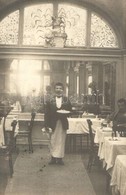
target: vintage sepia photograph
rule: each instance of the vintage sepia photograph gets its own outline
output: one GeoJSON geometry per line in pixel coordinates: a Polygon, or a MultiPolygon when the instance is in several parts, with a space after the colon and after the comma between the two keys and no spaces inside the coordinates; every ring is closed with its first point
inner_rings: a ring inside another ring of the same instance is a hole
{"type": "Polygon", "coordinates": [[[126,89],[125,85],[126,77],[126,0],[45,0],[0,0],[0,195],[126,195],[126,89]]]}

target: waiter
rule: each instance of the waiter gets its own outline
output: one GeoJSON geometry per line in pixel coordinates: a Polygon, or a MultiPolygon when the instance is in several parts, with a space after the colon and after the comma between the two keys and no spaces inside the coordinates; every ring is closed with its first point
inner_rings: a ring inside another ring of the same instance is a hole
{"type": "Polygon", "coordinates": [[[63,159],[65,151],[65,144],[66,136],[66,132],[68,128],[68,121],[67,117],[68,117],[72,109],[72,107],[68,97],[67,97],[63,95],[64,87],[62,83],[59,82],[55,84],[54,89],[55,93],[53,97],[51,97],[51,99],[46,101],[45,106],[45,127],[48,131],[49,127],[52,130],[50,144],[51,161],[49,162],[50,166],[51,164],[55,164],[64,165],[63,159]]]}

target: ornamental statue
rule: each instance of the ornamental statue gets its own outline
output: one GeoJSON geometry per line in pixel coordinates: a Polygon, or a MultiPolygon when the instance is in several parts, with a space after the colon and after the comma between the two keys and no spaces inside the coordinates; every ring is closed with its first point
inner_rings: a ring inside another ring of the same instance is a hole
{"type": "Polygon", "coordinates": [[[65,45],[66,40],[67,38],[67,34],[65,32],[65,22],[62,17],[52,17],[52,25],[51,23],[52,29],[46,33],[45,38],[45,46],[50,47],[64,47],[65,45]]]}

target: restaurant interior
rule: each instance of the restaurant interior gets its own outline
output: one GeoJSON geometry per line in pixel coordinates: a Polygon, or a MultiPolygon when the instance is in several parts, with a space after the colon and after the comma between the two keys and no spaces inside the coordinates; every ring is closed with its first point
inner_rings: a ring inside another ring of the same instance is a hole
{"type": "Polygon", "coordinates": [[[123,123],[119,131],[114,129],[113,120],[108,121],[112,113],[118,112],[118,100],[126,98],[126,88],[125,86],[126,78],[126,5],[125,0],[121,0],[116,2],[108,0],[88,0],[78,0],[78,2],[71,0],[64,1],[60,0],[53,0],[47,1],[41,0],[23,0],[22,2],[18,0],[0,0],[0,195],[6,195],[17,194],[24,195],[33,194],[31,195],[48,194],[53,195],[76,194],[80,195],[84,194],[93,195],[126,195],[126,189],[125,185],[126,179],[126,112],[123,116],[123,123]],[[59,168],[55,166],[49,167],[48,163],[49,155],[50,133],[44,131],[44,121],[46,101],[53,96],[56,82],[62,82],[64,86],[64,95],[68,97],[72,106],[72,110],[68,118],[69,128],[67,132],[65,148],[64,166],[59,168]],[[66,179],[68,172],[70,178],[67,183],[66,179]]]}

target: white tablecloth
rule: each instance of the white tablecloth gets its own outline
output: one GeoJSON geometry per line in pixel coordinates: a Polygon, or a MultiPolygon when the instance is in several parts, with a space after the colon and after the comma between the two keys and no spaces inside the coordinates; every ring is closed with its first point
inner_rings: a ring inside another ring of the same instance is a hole
{"type": "Polygon", "coordinates": [[[112,132],[112,128],[108,127],[105,127],[101,128],[97,128],[96,131],[95,135],[94,142],[99,144],[100,145],[103,143],[104,139],[104,137],[111,137],[112,132]]]}
{"type": "Polygon", "coordinates": [[[116,194],[117,189],[120,193],[120,195],[126,195],[126,155],[118,155],[116,159],[112,174],[111,182],[110,184],[112,187],[113,195],[116,194]]]}
{"type": "Polygon", "coordinates": [[[114,141],[111,137],[105,137],[102,146],[100,153],[98,153],[99,157],[99,158],[104,160],[106,164],[106,170],[107,170],[113,167],[115,162],[115,160],[118,154],[119,155],[126,154],[126,137],[120,137],[119,140],[114,141]]]}
{"type": "MultiPolygon", "coordinates": [[[[87,118],[68,118],[69,126],[69,128],[67,132],[69,134],[73,134],[71,133],[76,134],[80,134],[89,133],[89,130],[87,122],[87,118]]],[[[101,120],[97,118],[91,118],[92,124],[93,122],[92,128],[94,131],[101,126],[102,118],[101,120]]]]}

